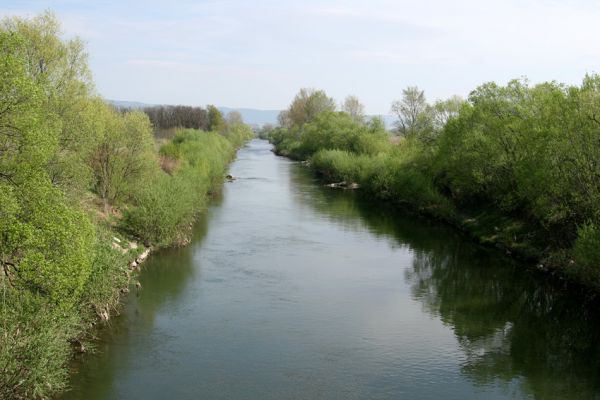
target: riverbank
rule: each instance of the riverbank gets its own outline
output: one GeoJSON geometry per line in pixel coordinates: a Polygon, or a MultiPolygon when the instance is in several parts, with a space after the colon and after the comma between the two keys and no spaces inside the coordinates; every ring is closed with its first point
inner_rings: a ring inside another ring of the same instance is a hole
{"type": "Polygon", "coordinates": [[[513,256],[525,259],[543,269],[590,288],[596,292],[600,291],[600,175],[597,161],[600,156],[600,144],[594,140],[598,133],[589,99],[600,97],[600,76],[585,76],[580,88],[548,83],[530,87],[525,82],[512,80],[506,88],[492,83],[483,85],[472,92],[470,98],[441,114],[432,106],[420,103],[419,120],[401,136],[391,137],[378,118],[366,119],[325,109],[319,113],[302,113],[304,101],[310,104],[326,97],[323,92],[300,93],[282,115],[283,126],[262,134],[273,143],[277,154],[309,162],[314,171],[327,183],[347,182],[345,186],[352,186],[372,197],[448,223],[482,244],[496,247],[513,256]],[[558,109],[564,114],[561,120],[547,117],[558,109]],[[551,93],[553,102],[547,100],[551,93]]]}
{"type": "Polygon", "coordinates": [[[276,157],[264,141],[253,140],[242,149],[228,172],[238,179],[226,184],[196,226],[190,246],[159,251],[149,258],[140,277],[142,291],[125,297],[121,315],[101,331],[97,354],[86,355],[74,361],[71,388],[60,400],[80,400],[188,398],[289,400],[298,398],[341,399],[447,398],[452,399],[570,399],[593,398],[598,395],[598,304],[566,289],[564,285],[497,252],[477,245],[447,225],[400,211],[379,201],[365,201],[357,191],[332,190],[319,183],[310,170],[283,157],[276,157]]]}
{"type": "Polygon", "coordinates": [[[67,387],[68,374],[67,365],[74,351],[91,351],[96,325],[119,311],[119,297],[127,290],[134,270],[151,249],[188,243],[192,224],[207,205],[211,193],[223,180],[227,169],[237,150],[253,133],[239,118],[227,118],[213,108],[191,110],[204,116],[207,130],[181,129],[170,139],[158,138],[147,114],[141,110],[117,109],[100,98],[95,91],[83,43],[77,38],[63,39],[60,30],[60,23],[52,13],[46,12],[34,18],[11,17],[0,21],[0,110],[0,125],[4,128],[0,140],[0,385],[0,398],[21,399],[47,398],[67,387]]]}
{"type": "Polygon", "coordinates": [[[339,154],[318,153],[307,159],[303,159],[297,155],[290,155],[275,149],[275,154],[301,162],[315,174],[324,185],[334,190],[352,190],[367,198],[378,201],[396,208],[444,223],[451,226],[482,246],[495,248],[509,256],[526,262],[533,268],[556,276],[560,279],[567,280],[579,287],[583,286],[592,296],[600,293],[600,278],[596,271],[575,262],[571,251],[554,247],[548,240],[548,232],[534,222],[521,218],[517,215],[505,215],[490,206],[484,206],[468,208],[460,208],[442,197],[430,187],[423,187],[420,183],[413,187],[411,182],[396,191],[381,188],[381,175],[364,171],[356,171],[361,167],[359,163],[350,162],[346,164],[335,159],[339,154]]]}
{"type": "Polygon", "coordinates": [[[136,276],[152,251],[165,247],[180,247],[189,243],[194,222],[205,209],[213,193],[217,192],[225,179],[226,166],[234,159],[237,148],[227,139],[216,133],[185,130],[178,133],[174,139],[161,147],[163,153],[169,153],[180,169],[159,180],[147,183],[147,191],[140,192],[135,201],[121,208],[112,207],[109,213],[105,213],[101,201],[93,196],[84,208],[96,233],[93,268],[79,296],[67,304],[62,300],[57,306],[43,297],[16,287],[13,276],[3,275],[1,279],[3,288],[2,321],[2,346],[0,353],[3,374],[0,380],[0,398],[46,398],[65,389],[68,381],[68,363],[74,353],[95,352],[96,330],[120,313],[121,298],[131,291],[143,290],[136,276]]]}

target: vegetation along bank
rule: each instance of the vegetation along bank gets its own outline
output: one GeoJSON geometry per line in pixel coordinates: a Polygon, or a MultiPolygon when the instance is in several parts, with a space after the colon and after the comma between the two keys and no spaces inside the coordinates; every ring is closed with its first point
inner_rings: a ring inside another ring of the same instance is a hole
{"type": "Polygon", "coordinates": [[[466,101],[458,97],[428,104],[422,91],[415,87],[404,89],[402,98],[391,105],[397,120],[395,131],[390,135],[380,118],[365,118],[363,105],[353,96],[348,97],[339,111],[334,100],[321,91],[302,89],[279,118],[280,127],[265,129],[260,135],[274,143],[276,153],[299,160],[306,160],[323,179],[342,187],[357,188],[371,196],[450,223],[485,244],[496,246],[516,256],[536,261],[539,269],[550,270],[600,291],[600,75],[588,75],[578,87],[553,82],[531,85],[525,80],[514,80],[503,86],[488,82],[472,91],[466,101]]]}
{"type": "Polygon", "coordinates": [[[119,293],[126,290],[132,267],[154,247],[180,245],[187,242],[194,219],[206,206],[210,193],[220,184],[237,148],[253,134],[235,114],[226,119],[213,107],[203,111],[202,127],[211,130],[177,129],[178,120],[168,126],[172,131],[168,138],[156,139],[149,116],[144,111],[118,110],[104,102],[95,92],[83,43],[78,39],[63,40],[58,20],[49,12],[32,19],[6,18],[0,24],[0,280],[1,299],[0,322],[0,398],[45,398],[65,388],[68,376],[67,365],[73,351],[89,349],[95,323],[117,312],[119,293]]]}

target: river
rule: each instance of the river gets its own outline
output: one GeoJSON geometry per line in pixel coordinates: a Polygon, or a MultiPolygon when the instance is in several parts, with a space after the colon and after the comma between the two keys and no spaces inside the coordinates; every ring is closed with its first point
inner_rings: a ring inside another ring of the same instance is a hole
{"type": "Polygon", "coordinates": [[[568,295],[560,285],[492,250],[481,249],[448,227],[372,204],[357,194],[323,187],[303,165],[274,155],[266,141],[254,140],[239,152],[230,173],[238,179],[227,184],[197,225],[191,245],[184,248],[163,250],[149,257],[139,278],[143,289],[126,296],[122,314],[99,332],[98,353],[73,362],[72,388],[62,399],[496,399],[600,399],[600,317],[597,304],[572,292],[568,295]]]}

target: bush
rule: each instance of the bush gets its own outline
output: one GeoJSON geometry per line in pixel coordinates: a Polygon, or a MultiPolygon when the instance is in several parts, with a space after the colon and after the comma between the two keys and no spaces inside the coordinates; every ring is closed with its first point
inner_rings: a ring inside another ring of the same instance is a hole
{"type": "Polygon", "coordinates": [[[381,125],[375,124],[366,125],[357,121],[345,112],[333,112],[327,111],[319,114],[310,122],[303,125],[287,129],[281,128],[273,130],[270,134],[270,139],[275,146],[278,153],[298,159],[304,159],[309,157],[320,150],[343,150],[359,154],[375,155],[385,151],[389,148],[389,137],[381,125]]]}
{"type": "Polygon", "coordinates": [[[600,271],[600,228],[592,222],[589,222],[579,227],[577,231],[577,238],[574,245],[573,251],[574,257],[576,262],[586,267],[593,268],[600,271]]]}
{"type": "Polygon", "coordinates": [[[78,322],[76,313],[60,311],[47,298],[25,291],[16,292],[5,288],[3,292],[2,323],[0,327],[0,366],[2,366],[2,375],[0,379],[0,399],[28,399],[45,397],[49,393],[59,391],[65,388],[68,375],[66,364],[71,352],[69,339],[75,336],[78,322]]]}
{"type": "MultiPolygon", "coordinates": [[[[208,199],[207,195],[211,188],[221,182],[229,161],[234,154],[235,149],[232,143],[220,134],[187,129],[178,132],[172,141],[161,147],[160,154],[181,163],[171,176],[161,171],[156,171],[154,178],[143,188],[133,195],[133,206],[126,210],[122,222],[124,229],[139,237],[149,244],[168,245],[185,242],[191,224],[199,212],[206,207],[208,199]]],[[[245,134],[243,130],[232,134],[233,140],[241,141],[245,134]]]]}
{"type": "Polygon", "coordinates": [[[94,247],[94,257],[92,263],[90,276],[85,285],[80,303],[83,308],[82,315],[87,316],[89,311],[93,311],[92,318],[103,312],[109,313],[117,308],[119,301],[119,290],[127,285],[128,264],[128,258],[119,251],[112,247],[112,241],[113,233],[104,227],[98,226],[96,230],[96,239],[94,247]]]}

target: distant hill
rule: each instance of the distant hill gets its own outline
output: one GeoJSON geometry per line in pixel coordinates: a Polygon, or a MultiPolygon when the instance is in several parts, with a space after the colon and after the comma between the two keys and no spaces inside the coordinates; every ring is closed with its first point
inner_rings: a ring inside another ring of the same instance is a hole
{"type": "MultiPolygon", "coordinates": [[[[255,126],[261,126],[267,124],[277,125],[277,118],[281,110],[264,110],[249,108],[216,107],[224,114],[226,114],[231,111],[239,111],[245,123],[255,126]]],[[[110,103],[118,107],[126,107],[136,109],[140,109],[146,107],[156,106],[158,104],[151,104],[133,101],[107,100],[110,103]]],[[[386,126],[389,129],[393,128],[393,124],[395,119],[392,115],[382,115],[386,126]]]]}
{"type": "Polygon", "coordinates": [[[140,102],[132,101],[123,101],[106,99],[107,102],[117,107],[129,108],[136,109],[141,109],[141,108],[154,106],[154,104],[149,104],[140,102]]]}

